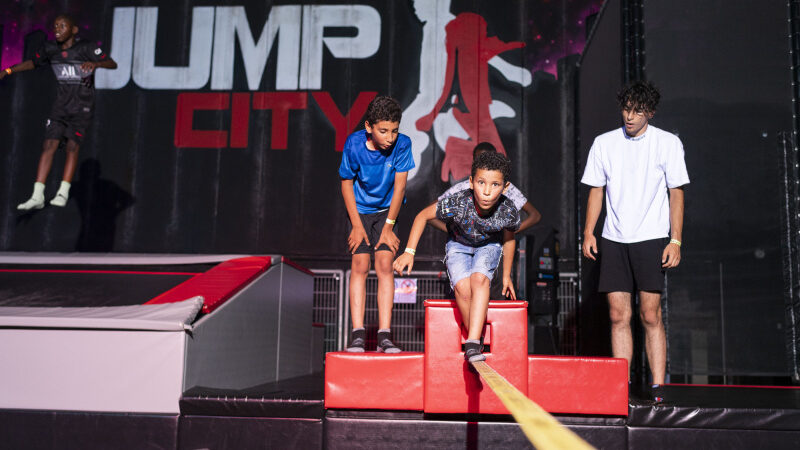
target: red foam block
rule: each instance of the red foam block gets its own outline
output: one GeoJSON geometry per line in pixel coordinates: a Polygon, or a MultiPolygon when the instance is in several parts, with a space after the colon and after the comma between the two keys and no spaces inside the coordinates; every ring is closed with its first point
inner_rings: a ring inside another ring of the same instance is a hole
{"type": "Polygon", "coordinates": [[[626,359],[613,358],[528,355],[528,375],[529,379],[528,396],[545,410],[552,413],[583,414],[592,414],[628,416],[628,368],[626,359]]]}
{"type": "MultiPolygon", "coordinates": [[[[507,410],[489,387],[483,384],[477,373],[473,372],[465,361],[461,345],[464,341],[463,330],[460,326],[461,319],[454,300],[426,300],[424,411],[428,413],[460,413],[509,414],[507,410]]],[[[490,301],[487,313],[485,344],[490,345],[490,351],[484,352],[488,364],[504,376],[509,382],[526,395],[528,390],[527,343],[527,301],[490,301]]]]}
{"type": "Polygon", "coordinates": [[[145,304],[160,304],[181,301],[199,295],[204,296],[204,303],[202,309],[202,313],[209,313],[220,306],[229,298],[244,287],[253,279],[268,269],[271,264],[271,256],[259,257],[253,256],[233,259],[217,265],[205,272],[191,278],[150,300],[145,304]]]}
{"type": "Polygon", "coordinates": [[[325,381],[325,408],[365,409],[416,410],[423,410],[423,353],[407,352],[392,354],[369,352],[363,353],[331,352],[326,354],[325,381]]]}

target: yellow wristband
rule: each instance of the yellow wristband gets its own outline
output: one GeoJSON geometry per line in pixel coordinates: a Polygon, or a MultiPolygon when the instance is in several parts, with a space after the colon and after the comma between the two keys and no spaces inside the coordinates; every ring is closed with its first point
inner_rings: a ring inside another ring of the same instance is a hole
{"type": "Polygon", "coordinates": [[[387,217],[386,222],[388,224],[394,225],[396,222],[396,220],[388,219],[387,217]]]}
{"type": "Polygon", "coordinates": [[[12,69],[10,67],[5,69],[5,72],[9,75],[13,73],[12,69]]]}
{"type": "Polygon", "coordinates": [[[412,248],[407,247],[406,249],[405,247],[405,253],[408,253],[412,255],[412,256],[416,254],[416,250],[412,248]]]}
{"type": "Polygon", "coordinates": [[[675,244],[681,247],[682,242],[676,239],[670,239],[670,243],[673,244],[675,244]]]}

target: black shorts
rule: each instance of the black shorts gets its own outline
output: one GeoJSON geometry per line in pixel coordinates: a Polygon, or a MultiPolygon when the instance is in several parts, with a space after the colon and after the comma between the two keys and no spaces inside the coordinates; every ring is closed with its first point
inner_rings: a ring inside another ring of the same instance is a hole
{"type": "Polygon", "coordinates": [[[75,142],[79,145],[83,143],[84,135],[90,124],[92,119],[92,109],[87,107],[88,111],[80,111],[73,113],[53,111],[46,123],[45,139],[54,139],[59,140],[62,138],[66,138],[75,142]]]}
{"type": "MultiPolygon", "coordinates": [[[[373,249],[378,242],[384,225],[386,224],[386,220],[388,217],[388,208],[387,210],[375,213],[367,214],[359,214],[359,216],[369,239],[370,245],[368,245],[363,239],[353,254],[367,253],[371,253],[374,251],[382,251],[384,250],[391,251],[390,247],[383,242],[379,248],[373,249]]],[[[352,231],[352,223],[348,229],[348,233],[352,231]]]]}
{"type": "Polygon", "coordinates": [[[669,238],[661,238],[639,242],[625,244],[601,238],[600,245],[600,278],[598,292],[626,292],[645,291],[662,292],[664,285],[664,274],[665,270],[662,266],[662,257],[664,249],[669,242],[669,238]]]}

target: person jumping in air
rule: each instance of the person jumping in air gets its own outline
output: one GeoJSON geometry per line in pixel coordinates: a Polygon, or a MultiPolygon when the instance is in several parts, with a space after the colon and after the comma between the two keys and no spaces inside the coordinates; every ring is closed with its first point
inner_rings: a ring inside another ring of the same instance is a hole
{"type": "Polygon", "coordinates": [[[100,47],[89,42],[80,40],[77,36],[79,28],[74,20],[69,16],[62,14],[55,18],[53,26],[56,41],[47,41],[35,54],[34,58],[4,69],[0,74],[0,80],[14,73],[31,70],[48,62],[54,72],[58,85],[56,98],[46,123],[45,138],[32,194],[28,200],[18,205],[16,209],[24,211],[43,208],[45,203],[44,190],[47,177],[50,171],[54,155],[62,139],[66,139],[66,160],[61,184],[56,194],[50,202],[51,205],[62,207],[66,205],[72,180],[78,161],[78,152],[93,115],[95,93],[94,84],[94,71],[98,68],[115,69],[118,65],[100,47]]]}
{"type": "Polygon", "coordinates": [[[417,215],[412,226],[405,252],[394,261],[393,269],[401,275],[406,268],[409,274],[412,270],[417,245],[428,221],[435,218],[447,224],[449,239],[446,245],[446,262],[449,279],[455,295],[462,322],[468,333],[465,348],[465,360],[472,362],[487,359],[482,353],[481,336],[485,323],[490,294],[490,284],[501,257],[503,256],[502,278],[503,282],[502,293],[512,299],[516,298],[511,276],[515,246],[514,232],[520,227],[520,214],[512,201],[503,195],[509,187],[510,161],[504,156],[495,152],[484,152],[473,161],[469,181],[470,189],[460,191],[425,208],[417,215]]]}

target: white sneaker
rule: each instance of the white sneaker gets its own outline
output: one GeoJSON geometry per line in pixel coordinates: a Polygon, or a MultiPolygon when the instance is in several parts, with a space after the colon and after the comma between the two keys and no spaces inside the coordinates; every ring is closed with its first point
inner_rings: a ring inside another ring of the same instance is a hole
{"type": "Polygon", "coordinates": [[[32,197],[25,202],[18,205],[17,209],[22,211],[26,211],[34,209],[42,209],[44,206],[44,198],[42,197],[40,198],[32,197]]]}
{"type": "Polygon", "coordinates": [[[58,193],[50,202],[51,205],[60,207],[64,207],[69,199],[67,197],[60,193],[58,193]]]}

